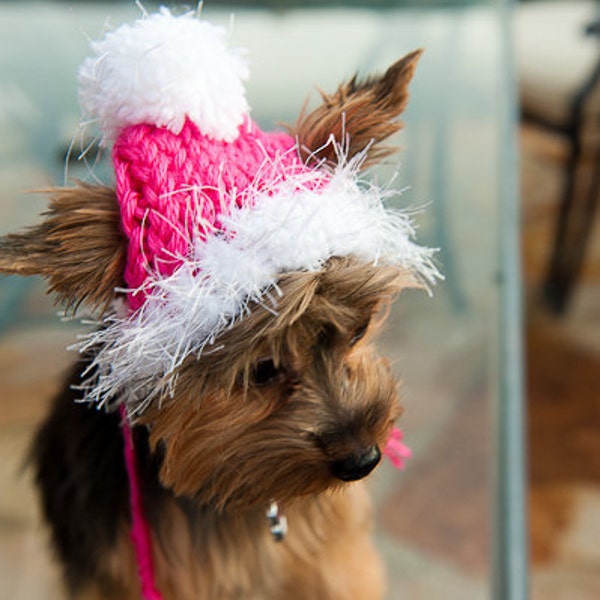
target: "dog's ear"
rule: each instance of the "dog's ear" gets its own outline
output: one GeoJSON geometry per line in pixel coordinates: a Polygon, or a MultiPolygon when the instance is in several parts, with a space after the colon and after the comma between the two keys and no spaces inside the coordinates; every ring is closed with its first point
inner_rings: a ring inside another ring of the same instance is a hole
{"type": "Polygon", "coordinates": [[[340,85],[335,93],[331,95],[321,92],[322,104],[307,114],[304,110],[290,132],[297,138],[303,158],[309,161],[325,161],[334,164],[338,162],[338,149],[342,148],[345,159],[349,159],[365,150],[367,155],[362,168],[370,166],[396,151],[395,147],[385,146],[380,143],[402,128],[402,124],[396,119],[405,108],[408,100],[408,86],[423,50],[416,50],[393,64],[382,76],[371,78],[361,82],[355,76],[351,80],[340,85]],[[336,144],[331,144],[332,136],[336,144]]]}
{"type": "Polygon", "coordinates": [[[40,275],[47,279],[50,291],[56,292],[58,301],[65,304],[67,309],[75,309],[83,303],[95,309],[105,310],[115,295],[115,288],[123,285],[123,271],[125,262],[126,242],[120,230],[120,217],[115,192],[109,187],[80,184],[76,187],[51,190],[51,201],[44,220],[38,225],[18,234],[11,234],[0,238],[0,274],[40,275]]]}

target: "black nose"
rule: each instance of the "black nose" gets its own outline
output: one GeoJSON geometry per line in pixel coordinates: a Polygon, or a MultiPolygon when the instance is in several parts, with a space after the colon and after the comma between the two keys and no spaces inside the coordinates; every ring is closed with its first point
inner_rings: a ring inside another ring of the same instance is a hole
{"type": "Polygon", "coordinates": [[[378,446],[372,446],[362,452],[352,454],[342,459],[332,462],[330,466],[332,474],[337,478],[343,481],[354,481],[362,478],[368,475],[377,465],[382,457],[378,446]]]}

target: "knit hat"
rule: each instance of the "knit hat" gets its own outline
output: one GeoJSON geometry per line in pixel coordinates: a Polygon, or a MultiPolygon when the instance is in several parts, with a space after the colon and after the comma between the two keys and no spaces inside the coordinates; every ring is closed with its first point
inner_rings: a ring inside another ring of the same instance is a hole
{"type": "Polygon", "coordinates": [[[127,302],[104,320],[104,326],[87,337],[80,349],[100,348],[91,369],[94,374],[86,389],[86,398],[105,406],[118,399],[138,410],[155,395],[166,393],[156,385],[157,376],[166,383],[188,354],[200,355],[224,330],[246,315],[251,304],[260,303],[277,312],[278,278],[288,271],[319,271],[332,256],[354,256],[363,261],[394,264],[413,275],[415,282],[430,283],[439,275],[432,261],[432,250],[414,244],[412,225],[407,214],[384,207],[386,192],[358,178],[361,155],[345,161],[341,149],[339,167],[309,166],[300,158],[295,139],[283,132],[263,132],[250,118],[243,83],[249,74],[242,50],[227,46],[227,32],[188,13],[176,17],[164,8],[129,25],[123,25],[92,46],[93,55],[83,63],[79,75],[81,105],[86,121],[98,123],[104,146],[111,146],[122,229],[128,241],[125,274],[127,302]]]}

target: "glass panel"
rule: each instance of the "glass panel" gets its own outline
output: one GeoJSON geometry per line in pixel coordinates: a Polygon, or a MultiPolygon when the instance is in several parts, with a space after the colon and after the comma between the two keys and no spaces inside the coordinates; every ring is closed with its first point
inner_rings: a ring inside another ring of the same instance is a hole
{"type": "MultiPolygon", "coordinates": [[[[403,150],[374,173],[378,180],[405,191],[392,199],[398,206],[415,207],[421,242],[440,248],[439,262],[446,279],[431,291],[405,291],[394,307],[380,342],[401,379],[405,410],[401,423],[414,455],[402,473],[385,464],[370,482],[377,510],[377,544],[385,558],[390,582],[388,599],[440,598],[465,600],[491,598],[496,564],[496,598],[503,600],[523,599],[524,580],[505,584],[514,574],[505,559],[509,554],[519,562],[524,552],[519,486],[522,476],[519,449],[520,372],[518,283],[516,261],[514,172],[511,131],[512,95],[503,6],[488,2],[355,2],[352,9],[319,2],[319,9],[311,10],[306,2],[263,2],[258,10],[243,2],[232,27],[235,43],[249,48],[252,70],[248,93],[253,117],[264,127],[295,120],[310,89],[330,90],[355,72],[365,76],[381,70],[412,49],[426,49],[412,85],[412,98],[404,118],[406,126],[397,141],[403,150]],[[507,467],[503,442],[516,433],[510,444],[516,453],[507,467]],[[494,522],[495,510],[506,519],[494,522]]],[[[46,199],[26,191],[65,181],[64,158],[77,128],[76,69],[87,52],[87,36],[98,38],[108,14],[113,25],[132,18],[140,12],[132,3],[81,3],[69,11],[64,3],[0,3],[0,234],[34,222],[46,199]]],[[[5,458],[0,471],[0,523],[16,523],[9,532],[0,527],[0,591],[8,580],[16,587],[0,595],[17,599],[42,596],[34,591],[56,585],[35,522],[35,502],[27,482],[15,483],[12,476],[58,375],[74,357],[63,350],[76,337],[77,323],[60,323],[38,280],[11,278],[0,279],[0,451],[5,458]],[[38,564],[38,576],[23,567],[38,564]]],[[[68,176],[107,181],[109,169],[92,151],[81,161],[70,160],[68,176]]],[[[206,2],[206,17],[230,25],[230,11],[216,2],[206,2]]],[[[80,154],[78,141],[70,156],[80,154]]]]}

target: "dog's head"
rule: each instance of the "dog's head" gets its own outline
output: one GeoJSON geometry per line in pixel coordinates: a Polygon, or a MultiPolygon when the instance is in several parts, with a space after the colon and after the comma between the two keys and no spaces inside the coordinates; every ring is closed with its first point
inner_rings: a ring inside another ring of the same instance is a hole
{"type": "MultiPolygon", "coordinates": [[[[0,239],[0,272],[44,275],[60,301],[72,309],[84,304],[99,313],[103,323],[80,348],[94,359],[82,390],[87,399],[109,409],[124,404],[135,421],[149,428],[151,445],[161,456],[161,481],[177,494],[225,508],[254,505],[314,493],[366,476],[377,464],[400,409],[395,381],[386,362],[375,353],[372,338],[394,296],[405,287],[417,287],[437,275],[429,250],[412,243],[409,217],[383,208],[380,191],[358,179],[358,172],[393,151],[381,143],[400,128],[397,118],[407,104],[407,88],[420,53],[415,51],[391,66],[382,76],[359,82],[354,78],[323,98],[322,104],[299,118],[288,134],[264,134],[244,116],[220,115],[213,127],[185,106],[178,120],[163,122],[142,106],[147,123],[108,120],[105,136],[115,135],[113,151],[117,189],[85,185],[54,191],[45,221],[34,229],[0,239]],[[206,165],[207,154],[218,158],[206,165]]],[[[83,102],[98,104],[99,91],[121,66],[112,62],[110,47],[97,46],[99,60],[82,68],[83,102]]],[[[215,33],[164,12],[149,19],[140,29],[176,22],[177,42],[215,33]]],[[[139,109],[117,94],[97,109],[101,122],[116,102],[120,118],[139,109]]],[[[152,52],[138,48],[143,65],[159,46],[152,37],[152,52]]],[[[175,84],[189,78],[178,72],[175,84]]],[[[208,115],[222,109],[211,105],[208,115]]],[[[174,99],[186,96],[176,89],[174,99]]]]}
{"type": "Polygon", "coordinates": [[[233,328],[221,335],[217,346],[198,360],[191,355],[178,370],[175,397],[161,407],[155,402],[140,418],[150,426],[151,441],[163,451],[161,479],[177,493],[224,506],[263,504],[273,497],[283,501],[365,477],[378,464],[393,424],[400,413],[396,383],[385,360],[378,356],[371,341],[392,297],[410,281],[394,268],[378,267],[351,259],[331,259],[319,273],[293,272],[280,277],[281,296],[277,314],[258,304],[233,328]]]}

